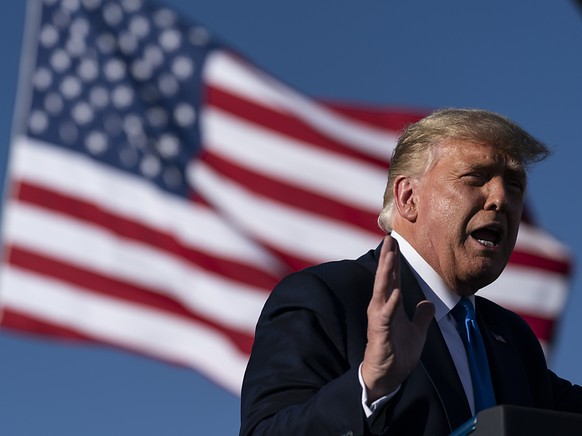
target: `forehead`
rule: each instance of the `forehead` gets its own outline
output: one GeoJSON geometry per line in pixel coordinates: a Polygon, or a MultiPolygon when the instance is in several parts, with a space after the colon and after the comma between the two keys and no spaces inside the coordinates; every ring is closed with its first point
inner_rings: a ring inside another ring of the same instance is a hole
{"type": "Polygon", "coordinates": [[[465,140],[448,139],[433,145],[433,166],[448,166],[452,168],[457,167],[496,167],[513,172],[522,173],[525,177],[525,169],[523,164],[517,157],[509,155],[506,151],[492,144],[476,142],[465,140]]]}

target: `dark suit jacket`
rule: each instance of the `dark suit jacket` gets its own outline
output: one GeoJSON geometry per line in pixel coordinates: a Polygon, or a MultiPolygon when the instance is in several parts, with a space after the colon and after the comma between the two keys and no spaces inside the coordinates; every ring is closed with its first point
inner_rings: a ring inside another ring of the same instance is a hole
{"type": "MultiPolygon", "coordinates": [[[[371,296],[380,247],[356,260],[325,263],[288,276],[276,287],[265,306],[258,323],[253,349],[243,382],[241,413],[241,435],[446,435],[471,417],[469,406],[453,362],[436,321],[431,323],[421,359],[394,398],[368,422],[361,406],[362,391],[358,379],[358,368],[363,359],[367,333],[367,307],[371,296]]],[[[582,388],[561,379],[547,369],[543,353],[535,335],[520,317],[483,298],[476,297],[478,320],[485,342],[498,404],[509,404],[582,413],[582,388]]],[[[403,260],[401,275],[405,311],[411,316],[416,305],[424,296],[409,266],[403,260]]]]}

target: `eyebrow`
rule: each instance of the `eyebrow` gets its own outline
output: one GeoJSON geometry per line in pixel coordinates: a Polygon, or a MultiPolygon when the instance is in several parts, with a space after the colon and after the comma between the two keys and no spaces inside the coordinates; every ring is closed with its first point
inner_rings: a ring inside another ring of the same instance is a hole
{"type": "Polygon", "coordinates": [[[512,176],[521,179],[525,184],[527,181],[527,174],[526,169],[523,163],[516,159],[509,156],[505,158],[506,166],[505,164],[506,172],[512,176]]]}
{"type": "Polygon", "coordinates": [[[514,159],[510,158],[506,158],[504,163],[496,161],[488,162],[470,162],[468,168],[476,170],[488,170],[496,167],[500,165],[504,165],[504,174],[510,177],[517,179],[525,185],[527,184],[527,173],[524,166],[518,161],[514,159]]]}

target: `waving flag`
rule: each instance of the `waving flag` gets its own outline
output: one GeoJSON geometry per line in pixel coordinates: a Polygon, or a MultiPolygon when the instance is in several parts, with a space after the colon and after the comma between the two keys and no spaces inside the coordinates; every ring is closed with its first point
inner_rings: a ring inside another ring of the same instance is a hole
{"type": "MultiPolygon", "coordinates": [[[[196,24],[187,22],[165,7],[145,1],[49,0],[30,2],[3,215],[2,239],[4,255],[0,278],[0,326],[55,337],[109,344],[194,368],[233,392],[238,392],[252,342],[255,322],[269,291],[282,276],[307,265],[333,259],[356,256],[377,245],[382,236],[376,225],[390,154],[403,126],[420,118],[420,114],[326,104],[308,98],[258,69],[196,24]]],[[[565,248],[532,223],[524,223],[509,268],[485,293],[526,317],[542,340],[548,342],[567,295],[570,259],[565,248]]]]}

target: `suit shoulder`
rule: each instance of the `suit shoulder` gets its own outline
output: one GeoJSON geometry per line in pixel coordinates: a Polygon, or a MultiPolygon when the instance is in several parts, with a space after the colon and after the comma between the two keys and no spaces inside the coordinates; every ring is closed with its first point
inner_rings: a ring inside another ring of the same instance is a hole
{"type": "Polygon", "coordinates": [[[374,276],[377,264],[373,250],[356,259],[347,259],[329,262],[309,267],[297,273],[296,276],[311,276],[319,280],[336,293],[340,293],[344,290],[358,287],[362,287],[367,283],[373,283],[374,276]]]}
{"type": "Polygon", "coordinates": [[[284,307],[288,308],[292,307],[308,309],[318,312],[326,311],[330,306],[348,306],[362,301],[369,302],[373,284],[375,267],[372,255],[368,253],[358,259],[334,261],[312,266],[290,274],[281,280],[268,298],[267,305],[271,310],[284,307]]]}
{"type": "Polygon", "coordinates": [[[511,332],[522,337],[526,337],[538,343],[537,337],[529,325],[521,316],[514,312],[501,306],[486,298],[480,296],[476,296],[476,305],[478,311],[486,322],[491,325],[497,325],[503,328],[503,330],[511,332]]]}
{"type": "Polygon", "coordinates": [[[477,310],[480,311],[488,317],[486,318],[492,318],[498,320],[503,320],[507,322],[519,324],[523,324],[527,325],[523,319],[519,315],[512,311],[484,297],[476,295],[475,298],[477,310]]]}

